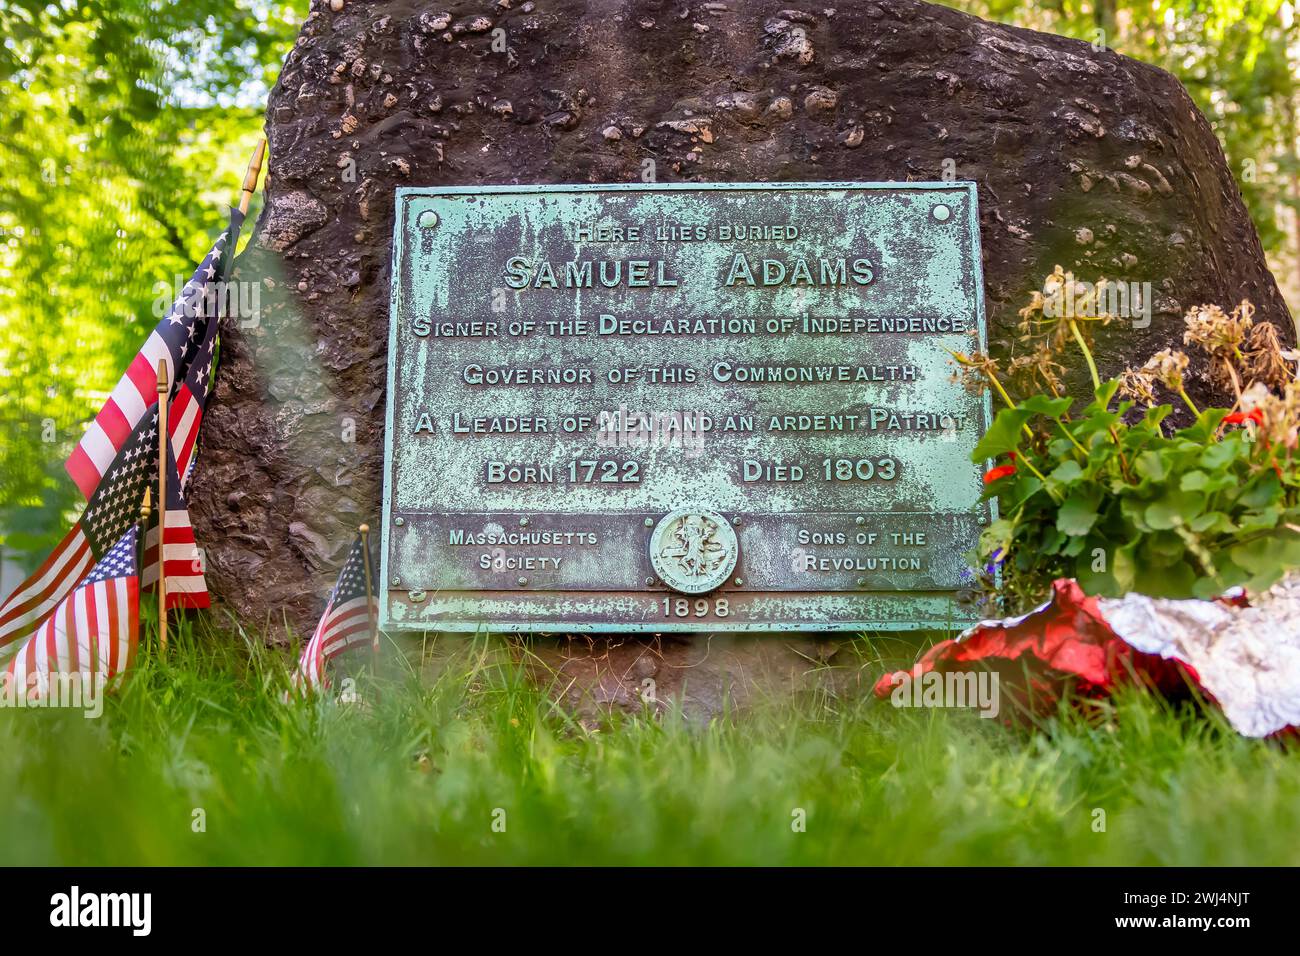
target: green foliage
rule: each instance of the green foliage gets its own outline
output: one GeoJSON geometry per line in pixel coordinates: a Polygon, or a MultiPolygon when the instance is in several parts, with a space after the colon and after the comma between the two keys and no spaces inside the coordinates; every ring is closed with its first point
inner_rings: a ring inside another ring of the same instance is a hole
{"type": "Polygon", "coordinates": [[[222,224],[222,204],[234,201],[242,171],[261,124],[261,105],[295,30],[294,4],[244,0],[123,0],[92,4],[0,1],[0,216],[0,547],[34,564],[65,531],[80,498],[61,468],[67,454],[155,322],[162,287],[188,275],[222,224]]]}
{"type": "MultiPolygon", "coordinates": [[[[148,647],[99,720],[75,712],[0,709],[0,746],[9,759],[0,783],[2,861],[12,865],[863,865],[1270,865],[1300,864],[1294,833],[1300,828],[1300,765],[1276,745],[1237,737],[1217,714],[1131,692],[1110,703],[1066,707],[1029,735],[962,711],[900,710],[863,692],[787,695],[711,721],[687,719],[676,709],[579,721],[554,703],[534,679],[541,665],[523,645],[489,638],[412,641],[384,648],[394,673],[359,682],[359,704],[282,700],[287,658],[229,634],[177,633],[165,659],[148,647]],[[1093,831],[1096,807],[1107,810],[1106,833],[1093,831]],[[792,829],[794,808],[806,810],[806,832],[792,829]],[[490,829],[496,808],[505,811],[505,833],[490,829]],[[195,809],[203,811],[203,831],[195,832],[195,809]]],[[[877,660],[882,645],[862,640],[845,682],[869,688],[885,666],[910,663],[912,648],[896,647],[903,659],[877,660]]]]}
{"type": "Polygon", "coordinates": [[[1172,408],[1163,404],[1135,417],[1132,402],[1112,403],[1117,383],[1105,383],[1092,402],[1075,417],[1068,416],[1071,399],[1030,400],[1000,411],[975,460],[1014,451],[1016,472],[988,484],[987,495],[1000,497],[1003,515],[985,530],[978,549],[983,563],[1002,562],[1005,587],[1025,604],[1056,577],[1077,577],[1088,593],[1115,596],[1132,591],[1167,597],[1212,597],[1237,584],[1258,591],[1274,583],[1288,568],[1300,566],[1300,472],[1285,450],[1269,446],[1247,429],[1220,430],[1226,410],[1205,410],[1191,426],[1166,434],[1162,424],[1172,408]],[[1044,426],[1029,441],[1021,426],[1033,420],[1044,426]]]}

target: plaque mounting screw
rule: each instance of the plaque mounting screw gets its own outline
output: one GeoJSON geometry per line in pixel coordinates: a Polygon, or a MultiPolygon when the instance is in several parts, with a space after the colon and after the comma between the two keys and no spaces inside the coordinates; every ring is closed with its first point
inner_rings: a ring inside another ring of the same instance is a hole
{"type": "Polygon", "coordinates": [[[855,525],[861,525],[865,524],[865,517],[860,515],[855,518],[855,525]]]}
{"type": "Polygon", "coordinates": [[[866,585],[866,577],[858,577],[856,583],[858,587],[862,587],[866,585]]]}
{"type": "Polygon", "coordinates": [[[395,576],[392,578],[391,585],[394,587],[399,587],[401,582],[399,577],[395,576]]]}
{"type": "Polygon", "coordinates": [[[518,577],[518,584],[521,586],[527,585],[528,581],[527,577],[518,577]]]}
{"type": "Polygon", "coordinates": [[[984,515],[980,514],[977,518],[977,523],[982,526],[987,525],[988,523],[988,518],[984,515]]]}
{"type": "Polygon", "coordinates": [[[945,222],[951,217],[951,211],[949,207],[943,204],[939,204],[932,208],[932,215],[935,220],[939,222],[945,222]]]}
{"type": "Polygon", "coordinates": [[[647,517],[644,521],[644,525],[647,527],[653,527],[655,521],[651,518],[647,517]]]}
{"type": "Polygon", "coordinates": [[[738,577],[734,579],[734,585],[738,587],[743,585],[743,579],[738,577]]]}
{"type": "Polygon", "coordinates": [[[439,222],[439,217],[437,213],[431,210],[423,210],[417,218],[417,227],[424,229],[431,229],[437,226],[439,222]]]}
{"type": "Polygon", "coordinates": [[[732,524],[737,524],[741,523],[741,516],[737,515],[732,517],[732,524]]]}
{"type": "Polygon", "coordinates": [[[524,516],[519,519],[520,526],[526,526],[530,523],[528,517],[524,516]]]}
{"type": "Polygon", "coordinates": [[[405,524],[404,518],[400,516],[394,517],[394,524],[399,527],[405,524]]]}
{"type": "Polygon", "coordinates": [[[657,580],[652,576],[646,578],[646,586],[653,586],[657,580]]]}

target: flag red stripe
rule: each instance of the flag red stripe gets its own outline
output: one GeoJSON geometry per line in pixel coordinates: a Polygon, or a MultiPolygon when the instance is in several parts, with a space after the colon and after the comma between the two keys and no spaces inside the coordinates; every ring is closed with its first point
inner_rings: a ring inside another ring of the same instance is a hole
{"type": "Polygon", "coordinates": [[[368,613],[362,598],[361,606],[344,612],[332,615],[322,635],[323,640],[329,640],[338,628],[350,626],[358,619],[368,620],[368,613]]]}
{"type": "Polygon", "coordinates": [[[131,433],[135,423],[129,422],[114,399],[110,396],[106,401],[95,420],[100,426],[114,448],[120,450],[131,433]]]}
{"type": "MultiPolygon", "coordinates": [[[[155,331],[134,358],[123,376],[139,394],[143,408],[147,408],[156,400],[157,378],[156,365],[151,363],[145,352],[157,352],[162,340],[153,341],[157,336],[155,331]]],[[[96,425],[114,451],[120,451],[139,419],[126,415],[111,394],[94,419],[92,429],[96,425]]],[[[89,436],[83,436],[66,463],[65,468],[85,497],[90,498],[112,460],[106,461],[102,471],[88,451],[89,436]]],[[[166,345],[161,345],[162,351],[166,352],[166,345]]],[[[105,454],[108,449],[100,448],[105,454]]]]}
{"type": "Polygon", "coordinates": [[[201,592],[189,592],[171,589],[170,584],[167,596],[168,609],[184,608],[189,609],[205,609],[211,606],[210,594],[205,590],[201,592]]]}
{"type": "Polygon", "coordinates": [[[66,633],[67,622],[71,601],[66,600],[47,623],[44,629],[45,635],[46,671],[51,672],[58,671],[63,665],[59,637],[61,631],[66,633]]]}
{"type": "Polygon", "coordinates": [[[126,635],[128,654],[124,668],[132,666],[135,660],[138,648],[138,637],[139,595],[137,578],[131,577],[126,582],[126,589],[128,597],[128,616],[126,635]]]}
{"type": "MultiPolygon", "coordinates": [[[[201,559],[187,509],[172,509],[167,512],[165,571],[167,579],[167,608],[206,608],[211,606],[201,559]]],[[[144,568],[140,578],[144,592],[152,593],[156,591],[158,574],[157,531],[156,525],[147,535],[144,568]]]]}
{"type": "Polygon", "coordinates": [[[85,600],[85,589],[79,589],[64,606],[62,641],[62,654],[60,658],[60,662],[66,662],[66,672],[71,673],[80,669],[80,657],[77,639],[78,627],[78,603],[85,600]]]}
{"type": "Polygon", "coordinates": [[[66,557],[69,563],[74,562],[90,547],[78,524],[74,526],[61,542],[33,574],[10,595],[0,612],[0,626],[4,625],[31,606],[32,602],[39,600],[39,595],[48,593],[57,577],[43,583],[40,580],[51,571],[58,562],[66,557]],[[19,603],[10,604],[21,598],[27,598],[19,603]]]}
{"type": "MultiPolygon", "coordinates": [[[[105,661],[105,676],[109,676],[117,672],[119,668],[119,648],[120,638],[114,634],[105,650],[101,652],[101,656],[105,661]]],[[[111,629],[119,620],[118,599],[120,588],[116,587],[109,587],[105,593],[106,615],[111,629]]]]}
{"type": "Polygon", "coordinates": [[[327,659],[335,656],[354,644],[360,642],[349,640],[356,635],[366,635],[369,630],[368,621],[361,621],[347,628],[334,631],[329,638],[322,642],[322,652],[327,659]]]}
{"type": "Polygon", "coordinates": [[[170,407],[169,434],[177,462],[178,472],[183,476],[185,469],[184,464],[188,458],[188,451],[192,446],[198,430],[198,419],[201,414],[198,404],[187,384],[183,384],[178,391],[177,396],[170,407]]]}
{"type": "Polygon", "coordinates": [[[125,372],[125,377],[130,379],[147,407],[157,399],[157,386],[158,380],[156,362],[152,363],[143,352],[137,354],[125,372]]]}
{"type": "Polygon", "coordinates": [[[86,653],[87,657],[86,662],[88,670],[93,673],[100,672],[100,648],[101,636],[98,632],[98,599],[111,589],[111,582],[98,582],[88,590],[85,609],[87,642],[86,653]]]}
{"type": "Polygon", "coordinates": [[[89,499],[93,493],[101,477],[100,473],[83,448],[79,444],[65,464],[66,470],[85,498],[89,499]]]}
{"type": "Polygon", "coordinates": [[[67,597],[34,635],[28,639],[5,670],[22,691],[34,680],[50,681],[61,675],[84,671],[98,673],[105,679],[131,666],[135,657],[139,611],[137,578],[132,574],[83,586],[67,597]],[[92,643],[98,655],[91,656],[92,643]]]}
{"type": "Polygon", "coordinates": [[[69,533],[41,567],[11,595],[9,599],[0,609],[0,649],[34,632],[39,626],[43,618],[89,571],[94,564],[88,541],[77,524],[69,533]]]}
{"type": "Polygon", "coordinates": [[[359,618],[369,618],[363,598],[358,606],[350,608],[346,611],[340,611],[332,615],[323,636],[328,638],[335,628],[349,625],[359,618]]]}

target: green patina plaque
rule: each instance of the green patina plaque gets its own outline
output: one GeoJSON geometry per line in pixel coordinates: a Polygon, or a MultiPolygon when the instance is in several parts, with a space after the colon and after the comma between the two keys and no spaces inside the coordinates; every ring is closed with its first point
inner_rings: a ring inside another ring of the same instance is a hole
{"type": "Polygon", "coordinates": [[[964,624],[971,613],[955,598],[972,581],[963,558],[991,516],[971,452],[990,420],[989,398],[971,395],[955,380],[949,352],[984,349],[986,337],[975,188],[967,182],[413,188],[398,190],[393,260],[382,552],[382,623],[393,629],[623,632],[906,629],[964,624]]]}

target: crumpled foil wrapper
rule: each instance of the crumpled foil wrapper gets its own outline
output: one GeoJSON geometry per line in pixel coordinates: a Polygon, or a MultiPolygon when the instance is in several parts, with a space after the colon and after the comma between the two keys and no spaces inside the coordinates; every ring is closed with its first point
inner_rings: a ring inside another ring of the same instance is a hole
{"type": "Polygon", "coordinates": [[[1247,607],[1231,601],[1173,600],[1130,594],[1118,599],[1098,598],[1098,607],[1114,633],[1137,650],[1190,666],[1204,689],[1216,700],[1233,728],[1246,737],[1263,737],[1300,724],[1300,573],[1292,572],[1263,594],[1253,598],[1247,607]]]}
{"type": "Polygon", "coordinates": [[[889,697],[895,687],[929,672],[963,672],[978,667],[999,673],[1002,689],[1025,710],[1049,711],[1068,689],[1082,696],[1102,698],[1135,681],[1154,692],[1176,695],[1195,684],[1220,707],[1233,728],[1244,736],[1259,737],[1300,729],[1300,570],[1289,575],[1271,589],[1248,602],[1239,588],[1214,601],[1161,599],[1135,594],[1116,599],[1088,596],[1073,578],[1054,581],[1049,601],[1025,615],[981,622],[954,638],[930,647],[909,670],[884,674],[875,687],[877,697],[889,697]]]}

